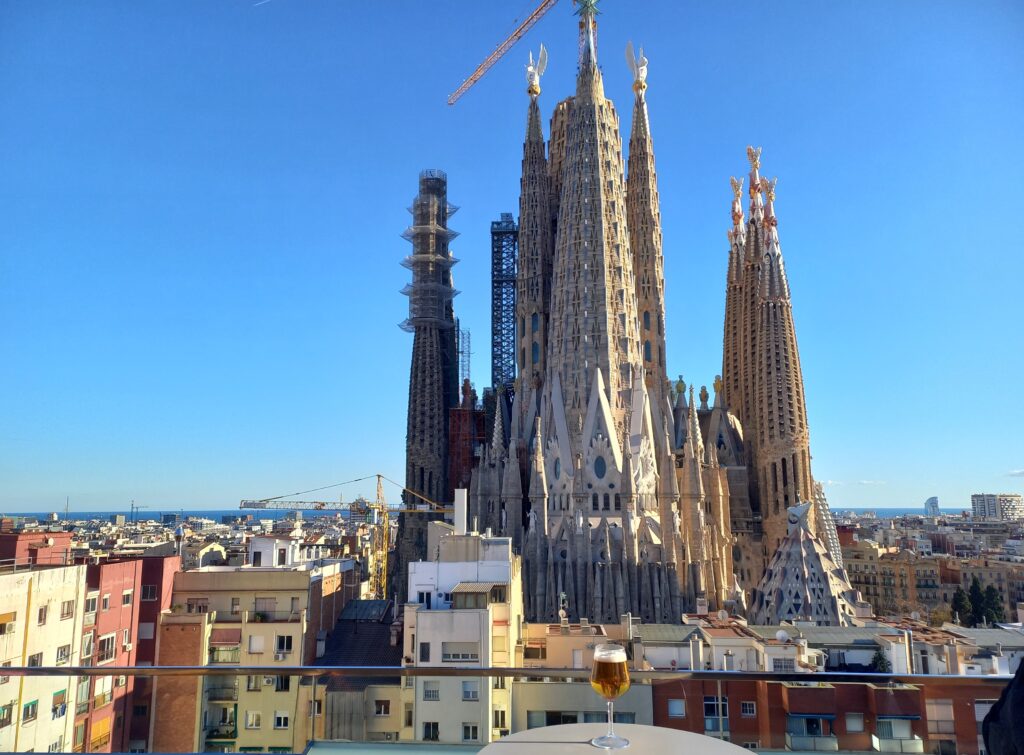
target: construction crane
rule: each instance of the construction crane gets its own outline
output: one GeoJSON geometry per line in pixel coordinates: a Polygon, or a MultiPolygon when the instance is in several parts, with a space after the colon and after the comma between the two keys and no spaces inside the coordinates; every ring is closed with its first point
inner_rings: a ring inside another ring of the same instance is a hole
{"type": "Polygon", "coordinates": [[[559,0],[543,0],[537,8],[503,41],[495,49],[448,98],[447,102],[449,106],[454,105],[462,95],[472,87],[480,78],[524,36],[527,31],[535,25],[539,19],[556,4],[559,0]]]}
{"type": "MultiPolygon", "coordinates": [[[[376,478],[376,499],[372,502],[363,499],[347,502],[285,500],[286,496],[255,500],[241,500],[240,509],[343,511],[365,515],[370,511],[376,512],[375,521],[371,525],[370,516],[365,519],[370,526],[372,563],[369,574],[369,593],[379,599],[385,599],[387,592],[388,554],[390,547],[390,515],[404,513],[454,513],[453,507],[440,504],[377,473],[376,478]],[[399,506],[389,507],[386,502],[383,489],[384,481],[390,482],[412,496],[422,500],[426,506],[416,508],[399,506]]],[[[369,476],[325,487],[334,487],[368,479],[369,476]]]]}

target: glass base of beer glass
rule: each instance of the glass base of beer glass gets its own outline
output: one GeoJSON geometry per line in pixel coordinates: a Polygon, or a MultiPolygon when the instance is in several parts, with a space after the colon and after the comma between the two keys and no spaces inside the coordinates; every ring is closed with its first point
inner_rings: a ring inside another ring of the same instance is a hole
{"type": "Polygon", "coordinates": [[[609,750],[623,749],[628,747],[630,743],[629,740],[615,735],[605,735],[591,739],[591,744],[598,748],[609,750]]]}

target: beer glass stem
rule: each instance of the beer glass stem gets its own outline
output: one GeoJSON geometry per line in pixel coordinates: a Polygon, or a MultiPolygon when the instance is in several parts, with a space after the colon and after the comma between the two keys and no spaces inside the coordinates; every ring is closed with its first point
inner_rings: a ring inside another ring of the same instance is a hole
{"type": "Polygon", "coordinates": [[[615,736],[613,728],[614,715],[613,710],[614,704],[614,700],[607,700],[607,711],[608,729],[607,736],[610,740],[615,736]]]}

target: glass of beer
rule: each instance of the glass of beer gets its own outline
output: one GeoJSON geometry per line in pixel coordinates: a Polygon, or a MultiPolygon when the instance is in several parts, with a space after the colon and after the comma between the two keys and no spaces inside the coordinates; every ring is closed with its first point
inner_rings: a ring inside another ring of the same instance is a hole
{"type": "Polygon", "coordinates": [[[630,741],[614,734],[614,700],[626,692],[630,686],[630,681],[625,648],[615,644],[600,644],[595,647],[593,667],[590,680],[593,689],[607,701],[608,730],[606,734],[592,739],[590,744],[603,749],[620,749],[628,747],[630,741]]]}

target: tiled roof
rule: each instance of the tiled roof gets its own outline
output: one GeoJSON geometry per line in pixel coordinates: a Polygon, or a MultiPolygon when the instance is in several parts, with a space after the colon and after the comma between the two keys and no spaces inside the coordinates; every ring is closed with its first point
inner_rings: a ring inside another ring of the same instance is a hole
{"type": "Polygon", "coordinates": [[[358,599],[348,602],[342,612],[339,619],[353,621],[381,621],[389,618],[387,614],[391,604],[391,600],[362,600],[358,599]]]}
{"type": "MultiPolygon", "coordinates": [[[[396,645],[391,645],[391,625],[389,621],[353,620],[342,618],[328,638],[324,656],[316,661],[317,666],[337,666],[342,667],[367,666],[402,667],[402,642],[400,633],[396,645]]],[[[400,677],[330,677],[327,691],[359,691],[372,684],[400,684],[400,677]]],[[[377,603],[386,604],[390,601],[352,601],[349,606],[353,603],[377,603]]],[[[354,609],[353,613],[363,613],[354,609]]],[[[384,614],[388,613],[384,605],[384,614]]]]}

